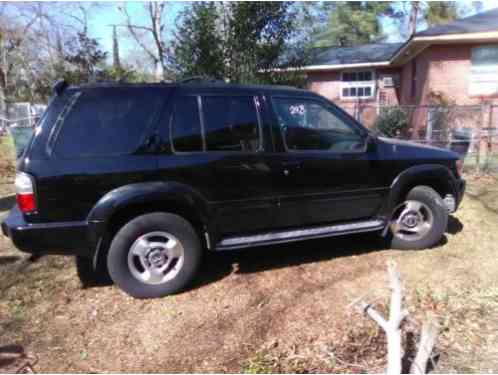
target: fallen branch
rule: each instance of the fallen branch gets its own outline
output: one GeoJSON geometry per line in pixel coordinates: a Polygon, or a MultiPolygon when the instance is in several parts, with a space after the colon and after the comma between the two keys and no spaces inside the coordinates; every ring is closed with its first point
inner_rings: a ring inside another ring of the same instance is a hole
{"type": "MultiPolygon", "coordinates": [[[[362,300],[364,296],[354,301],[350,306],[357,306],[361,311],[367,315],[382,328],[386,335],[387,341],[387,373],[391,375],[401,374],[402,370],[402,359],[403,355],[402,340],[402,332],[401,327],[403,322],[408,316],[408,311],[402,308],[402,288],[400,275],[395,262],[389,260],[388,265],[389,286],[391,291],[389,314],[389,319],[387,320],[369,304],[362,300]]],[[[422,327],[422,332],[417,353],[414,361],[411,367],[410,372],[414,374],[425,374],[428,362],[431,357],[438,333],[436,320],[433,315],[422,327]]]]}
{"type": "Polygon", "coordinates": [[[415,358],[410,368],[410,374],[425,374],[427,369],[428,361],[432,358],[432,354],[438,334],[438,327],[437,322],[434,315],[429,315],[427,321],[423,324],[421,334],[420,340],[418,346],[418,350],[415,358]]]}

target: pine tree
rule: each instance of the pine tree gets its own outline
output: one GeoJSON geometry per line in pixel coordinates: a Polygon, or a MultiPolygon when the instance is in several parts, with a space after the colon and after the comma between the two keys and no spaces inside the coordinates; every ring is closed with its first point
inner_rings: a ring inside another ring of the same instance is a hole
{"type": "Polygon", "coordinates": [[[295,39],[297,25],[291,2],[242,2],[208,3],[193,3],[182,15],[180,25],[174,41],[172,51],[173,63],[180,76],[194,76],[199,75],[241,83],[275,82],[275,75],[262,73],[273,67],[286,63],[295,62],[297,54],[291,40],[295,39]]]}
{"type": "Polygon", "coordinates": [[[229,53],[228,58],[229,64],[228,75],[230,79],[242,82],[252,82],[265,79],[264,76],[258,75],[257,71],[266,70],[280,64],[289,46],[288,42],[294,34],[294,19],[290,2],[233,2],[229,4],[231,16],[229,22],[229,37],[227,43],[229,53]]]}
{"type": "Polygon", "coordinates": [[[330,4],[325,4],[325,10],[330,13],[327,24],[324,29],[316,37],[315,45],[319,47],[335,45],[338,46],[352,46],[370,43],[384,39],[384,36],[380,21],[380,17],[384,15],[395,16],[396,13],[389,2],[337,2],[330,4]]]}
{"type": "Polygon", "coordinates": [[[424,17],[429,27],[454,21],[457,17],[457,6],[455,2],[447,1],[435,1],[431,2],[427,2],[427,8],[424,17]]]}
{"type": "Polygon", "coordinates": [[[224,56],[224,43],[219,28],[220,17],[215,3],[209,2],[193,3],[191,7],[185,10],[182,15],[182,21],[175,36],[172,49],[173,55],[173,64],[180,75],[185,76],[206,76],[218,79],[222,79],[225,75],[224,56]]]}

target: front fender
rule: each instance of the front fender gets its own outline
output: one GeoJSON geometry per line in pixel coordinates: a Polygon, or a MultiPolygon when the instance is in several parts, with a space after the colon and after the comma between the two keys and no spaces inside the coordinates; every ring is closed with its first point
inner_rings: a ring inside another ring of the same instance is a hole
{"type": "Polygon", "coordinates": [[[90,240],[95,247],[104,234],[110,221],[114,214],[133,205],[142,205],[154,204],[160,202],[173,202],[181,204],[192,209],[203,223],[208,223],[210,215],[209,206],[207,201],[200,193],[188,186],[177,182],[146,182],[126,185],[113,190],[104,195],[97,203],[90,212],[87,218],[90,231],[90,240]]]}
{"type": "Polygon", "coordinates": [[[380,213],[381,217],[389,218],[396,205],[403,197],[407,193],[410,188],[420,185],[437,186],[446,190],[458,198],[457,184],[456,179],[450,169],[443,165],[435,164],[423,164],[411,167],[403,171],[396,177],[391,185],[389,193],[380,213]]]}

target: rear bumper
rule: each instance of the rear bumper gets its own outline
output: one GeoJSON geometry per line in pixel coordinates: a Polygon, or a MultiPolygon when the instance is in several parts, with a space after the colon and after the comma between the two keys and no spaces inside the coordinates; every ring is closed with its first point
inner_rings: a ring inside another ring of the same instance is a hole
{"type": "Polygon", "coordinates": [[[16,248],[22,251],[35,254],[49,254],[80,255],[89,256],[88,226],[87,222],[67,222],[45,223],[27,223],[17,206],[14,206],[5,220],[1,225],[2,233],[11,239],[16,248]]]}

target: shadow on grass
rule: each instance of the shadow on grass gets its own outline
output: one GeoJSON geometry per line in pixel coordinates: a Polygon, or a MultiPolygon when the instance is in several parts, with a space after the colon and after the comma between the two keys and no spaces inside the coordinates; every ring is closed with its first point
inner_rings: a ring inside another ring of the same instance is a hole
{"type": "Polygon", "coordinates": [[[14,263],[20,260],[22,258],[19,256],[0,256],[0,265],[5,265],[9,264],[14,263]]]}
{"type": "Polygon", "coordinates": [[[11,195],[9,196],[8,196],[0,198],[0,211],[7,211],[11,209],[14,206],[15,202],[15,195],[11,195]]]}
{"type": "Polygon", "coordinates": [[[206,254],[200,274],[191,289],[195,289],[222,279],[232,273],[248,274],[312,263],[326,261],[338,258],[369,253],[388,249],[388,243],[377,234],[354,235],[337,237],[303,241],[291,243],[215,253],[206,254]]]}
{"type": "Polygon", "coordinates": [[[462,231],[464,227],[462,222],[457,218],[453,216],[449,216],[448,219],[448,224],[446,232],[453,235],[458,233],[462,231]]]}
{"type": "MultiPolygon", "coordinates": [[[[220,280],[234,272],[242,274],[256,273],[274,269],[278,269],[311,263],[326,261],[338,258],[369,253],[388,249],[388,242],[377,233],[368,233],[336,237],[302,241],[291,243],[220,252],[206,252],[197,278],[189,289],[193,290],[220,280]]],[[[78,259],[77,264],[78,275],[84,288],[98,287],[111,285],[112,281],[107,273],[101,269],[96,274],[93,270],[91,259],[78,259]]],[[[463,230],[463,225],[456,217],[449,217],[447,233],[455,234],[463,230]]],[[[444,235],[435,248],[441,246],[449,242],[444,235]]]]}

